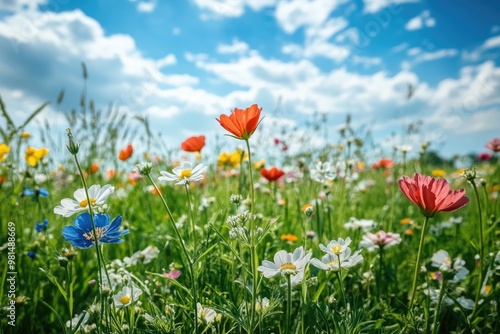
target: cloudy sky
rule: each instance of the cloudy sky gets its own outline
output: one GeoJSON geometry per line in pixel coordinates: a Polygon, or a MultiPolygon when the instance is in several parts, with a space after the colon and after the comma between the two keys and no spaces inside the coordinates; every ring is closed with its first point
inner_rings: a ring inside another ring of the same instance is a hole
{"type": "Polygon", "coordinates": [[[300,135],[309,135],[315,145],[322,145],[326,137],[306,127],[320,115],[326,114],[327,140],[336,141],[338,129],[350,113],[355,128],[371,130],[375,141],[388,151],[395,144],[414,144],[421,139],[429,140],[444,155],[486,151],[484,143],[500,134],[500,5],[497,0],[466,0],[444,1],[404,0],[104,0],[88,1],[66,0],[0,0],[0,95],[17,124],[44,101],[53,101],[42,115],[65,127],[64,118],[57,117],[56,99],[60,90],[65,89],[64,111],[77,107],[82,89],[82,61],[88,68],[88,94],[102,110],[112,103],[123,111],[147,116],[168,147],[177,147],[186,136],[206,134],[208,143],[224,133],[214,118],[237,107],[244,108],[256,103],[263,108],[264,123],[285,125],[300,135]],[[405,127],[415,121],[422,121],[420,136],[412,138],[403,137],[405,127]],[[407,98],[409,84],[414,88],[412,98],[407,98]]]}

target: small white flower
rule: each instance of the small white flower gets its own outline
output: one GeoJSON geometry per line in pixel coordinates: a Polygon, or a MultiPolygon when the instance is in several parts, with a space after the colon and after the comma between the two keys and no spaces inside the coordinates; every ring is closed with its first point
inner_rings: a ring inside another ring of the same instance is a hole
{"type": "Polygon", "coordinates": [[[208,168],[201,163],[192,169],[191,168],[191,163],[188,161],[184,161],[181,166],[178,166],[173,169],[173,174],[165,171],[159,171],[163,175],[158,178],[161,181],[176,182],[175,185],[183,185],[202,180],[203,178],[203,174],[206,170],[208,168]]]}
{"type": "Polygon", "coordinates": [[[443,275],[451,274],[453,277],[450,281],[450,283],[456,283],[460,281],[465,279],[470,270],[464,267],[465,261],[460,258],[457,258],[453,261],[449,255],[445,250],[440,250],[434,254],[431,259],[433,267],[439,268],[439,271],[443,273],[443,275]]]}
{"type": "Polygon", "coordinates": [[[321,260],[314,258],[310,261],[311,264],[320,269],[328,271],[337,271],[341,268],[344,269],[350,268],[354,266],[363,261],[363,257],[359,254],[360,250],[351,255],[351,249],[346,247],[346,250],[338,255],[336,254],[328,253],[323,256],[321,260]]]}
{"type": "MultiPolygon", "coordinates": [[[[73,195],[75,199],[66,198],[61,201],[61,205],[56,206],[53,213],[61,215],[65,217],[69,217],[76,213],[89,210],[89,205],[84,187],[75,191],[73,195]]],[[[108,184],[102,187],[98,185],[92,185],[88,190],[90,204],[94,209],[103,206],[108,197],[113,193],[114,187],[108,184]]]]}
{"type": "Polygon", "coordinates": [[[262,298],[262,300],[259,296],[256,301],[255,310],[258,313],[264,312],[270,306],[270,302],[268,298],[266,297],[262,298]]]}
{"type": "Polygon", "coordinates": [[[370,231],[377,223],[373,220],[363,219],[357,219],[353,217],[351,217],[348,222],[344,224],[344,228],[349,229],[355,230],[359,229],[363,231],[364,232],[370,231]]]}
{"type": "Polygon", "coordinates": [[[197,303],[197,315],[199,319],[204,321],[208,324],[214,322],[215,318],[216,318],[217,314],[212,308],[205,307],[205,308],[199,303],[197,303]]]}
{"type": "Polygon", "coordinates": [[[305,253],[303,247],[301,246],[292,253],[288,253],[284,250],[278,251],[274,257],[274,263],[263,259],[262,265],[257,268],[258,271],[261,271],[265,278],[269,278],[274,277],[279,274],[283,276],[288,275],[295,275],[294,283],[297,283],[298,280],[302,280],[305,268],[312,254],[310,253],[305,253]]]}
{"type": "Polygon", "coordinates": [[[351,242],[350,236],[349,238],[348,236],[345,240],[342,238],[338,238],[338,240],[333,240],[328,243],[326,247],[324,245],[320,244],[319,246],[321,250],[327,253],[338,255],[343,252],[347,249],[351,242]]]}
{"type": "Polygon", "coordinates": [[[88,322],[90,315],[85,311],[79,315],[77,314],[74,316],[72,320],[66,322],[66,327],[68,328],[72,327],[73,329],[73,331],[80,321],[80,326],[83,326],[88,322]]]}
{"type": "Polygon", "coordinates": [[[142,293],[142,290],[138,287],[134,285],[130,285],[132,286],[124,286],[121,291],[114,295],[113,298],[114,303],[117,308],[125,307],[129,305],[138,300],[138,299],[142,293]]]}
{"type": "Polygon", "coordinates": [[[316,164],[315,168],[311,169],[310,172],[310,177],[315,181],[322,183],[324,183],[329,180],[333,180],[335,177],[331,164],[328,162],[324,162],[318,161],[316,164]]]}
{"type": "Polygon", "coordinates": [[[157,257],[159,253],[159,249],[155,246],[149,246],[144,249],[145,250],[135,252],[132,256],[133,257],[126,257],[122,260],[127,266],[134,265],[140,262],[146,264],[150,262],[157,257]]]}

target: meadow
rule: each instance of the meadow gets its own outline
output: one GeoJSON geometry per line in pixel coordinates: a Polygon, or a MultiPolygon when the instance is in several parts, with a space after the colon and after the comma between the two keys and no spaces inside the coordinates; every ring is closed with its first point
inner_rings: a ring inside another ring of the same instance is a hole
{"type": "Polygon", "coordinates": [[[21,125],[14,124],[3,102],[0,153],[1,328],[8,333],[499,333],[500,249],[498,224],[500,168],[498,158],[500,139],[485,143],[492,154],[461,171],[431,159],[430,143],[423,142],[420,147],[397,146],[390,154],[368,162],[368,147],[364,138],[351,128],[349,117],[339,135],[339,140],[320,149],[311,149],[305,137],[302,151],[289,153],[286,138],[294,133],[277,133],[273,147],[262,147],[258,133],[270,125],[258,105],[242,106],[213,120],[221,124],[220,135],[229,135],[241,147],[233,151],[220,146],[212,156],[204,155],[205,135],[180,139],[180,150],[168,150],[160,137],[151,133],[147,118],[130,119],[113,108],[99,112],[83,98],[79,110],[64,113],[69,129],[64,138],[54,134],[49,121],[43,123],[39,141],[24,129],[36,115],[43,115],[44,105],[21,125]]]}

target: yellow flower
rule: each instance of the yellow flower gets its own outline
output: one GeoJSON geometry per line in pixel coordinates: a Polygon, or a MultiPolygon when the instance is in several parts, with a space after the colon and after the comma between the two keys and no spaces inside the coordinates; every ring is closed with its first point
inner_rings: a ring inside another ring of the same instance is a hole
{"type": "Polygon", "coordinates": [[[224,152],[221,152],[218,158],[217,164],[220,168],[221,167],[228,165],[230,157],[229,152],[228,154],[225,150],[224,152]]]}
{"type": "Polygon", "coordinates": [[[265,167],[265,161],[266,160],[262,159],[261,160],[254,162],[254,167],[256,170],[260,170],[265,167]]]}
{"type": "Polygon", "coordinates": [[[25,159],[27,163],[33,167],[36,167],[41,159],[46,156],[49,152],[47,148],[43,148],[37,149],[33,147],[28,147],[26,150],[25,155],[25,159]]]}
{"type": "Polygon", "coordinates": [[[26,139],[31,137],[31,134],[30,133],[25,131],[26,132],[22,132],[20,135],[20,137],[26,139]]]}
{"type": "Polygon", "coordinates": [[[245,152],[245,151],[238,149],[237,148],[230,156],[230,161],[232,165],[233,168],[239,167],[241,162],[243,162],[248,159],[248,153],[245,152]]]}
{"type": "Polygon", "coordinates": [[[436,177],[444,178],[446,176],[446,172],[444,170],[440,169],[435,169],[431,171],[431,176],[436,177]]]}
{"type": "Polygon", "coordinates": [[[400,220],[400,224],[403,225],[410,224],[412,223],[412,219],[410,218],[404,218],[400,220]]]}
{"type": "Polygon", "coordinates": [[[281,236],[281,240],[284,241],[290,242],[294,242],[298,240],[298,237],[292,234],[284,234],[282,235],[281,236]]]}
{"type": "Polygon", "coordinates": [[[1,143],[0,146],[0,162],[5,160],[7,158],[4,156],[10,152],[10,148],[7,144],[3,143],[1,143]]]}

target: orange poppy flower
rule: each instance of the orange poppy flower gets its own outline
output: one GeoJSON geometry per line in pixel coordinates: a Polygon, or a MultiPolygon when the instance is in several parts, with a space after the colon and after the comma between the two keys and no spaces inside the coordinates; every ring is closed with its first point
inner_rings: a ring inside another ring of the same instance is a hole
{"type": "Polygon", "coordinates": [[[98,172],[99,170],[99,165],[97,163],[93,163],[90,167],[90,169],[89,169],[91,174],[94,174],[98,172]]]}
{"type": "Polygon", "coordinates": [[[262,168],[260,172],[262,176],[271,182],[277,180],[286,173],[283,171],[273,166],[270,169],[262,168]]]}
{"type": "Polygon", "coordinates": [[[194,136],[190,137],[183,142],[181,144],[181,148],[183,151],[190,152],[201,152],[202,149],[205,145],[205,139],[206,139],[204,135],[200,135],[202,136],[194,136]]]}
{"type": "Polygon", "coordinates": [[[281,240],[284,241],[290,242],[294,242],[298,240],[298,237],[292,234],[284,234],[282,235],[281,236],[281,240]]]}
{"type": "Polygon", "coordinates": [[[219,119],[216,119],[222,127],[232,134],[236,139],[248,140],[254,132],[260,122],[259,118],[262,110],[262,108],[259,108],[257,104],[254,104],[248,108],[244,110],[235,108],[229,116],[222,114],[219,119]]]}
{"type": "Polygon", "coordinates": [[[125,161],[129,159],[132,156],[133,152],[133,147],[130,143],[126,148],[122,149],[119,153],[118,158],[123,161],[125,161]]]}

